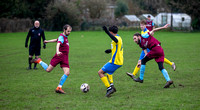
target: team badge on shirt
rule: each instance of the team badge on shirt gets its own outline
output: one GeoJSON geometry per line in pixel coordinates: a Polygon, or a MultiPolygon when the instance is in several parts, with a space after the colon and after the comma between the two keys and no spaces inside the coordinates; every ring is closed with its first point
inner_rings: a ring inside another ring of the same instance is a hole
{"type": "Polygon", "coordinates": [[[38,36],[40,36],[40,33],[38,33],[38,36]]]}

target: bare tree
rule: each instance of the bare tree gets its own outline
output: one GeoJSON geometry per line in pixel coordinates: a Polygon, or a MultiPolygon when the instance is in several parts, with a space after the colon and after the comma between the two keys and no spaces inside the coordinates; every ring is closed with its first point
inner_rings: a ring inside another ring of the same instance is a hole
{"type": "Polygon", "coordinates": [[[48,21],[49,22],[47,27],[51,30],[58,30],[62,29],[62,26],[67,23],[73,26],[77,25],[79,24],[80,16],[79,18],[80,13],[75,3],[74,2],[70,2],[65,0],[59,0],[61,1],[56,1],[49,3],[49,4],[46,9],[46,15],[45,13],[46,18],[48,21]]]}

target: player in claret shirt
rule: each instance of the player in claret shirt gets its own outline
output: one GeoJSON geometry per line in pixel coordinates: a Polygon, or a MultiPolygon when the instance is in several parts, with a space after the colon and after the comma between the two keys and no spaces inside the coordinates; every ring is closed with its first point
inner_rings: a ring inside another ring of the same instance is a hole
{"type": "Polygon", "coordinates": [[[67,25],[64,25],[63,29],[63,33],[60,34],[58,38],[59,39],[54,39],[45,41],[45,43],[52,42],[57,42],[56,51],[56,53],[52,59],[51,59],[49,67],[45,62],[44,63],[41,59],[41,58],[34,59],[30,62],[38,63],[43,67],[45,71],[50,72],[59,64],[61,65],[59,66],[63,69],[64,73],[60,80],[59,84],[55,91],[57,93],[65,94],[65,93],[62,88],[63,85],[70,73],[69,60],[68,62],[69,46],[68,37],[70,34],[72,30],[72,27],[70,25],[66,24],[67,25]]]}
{"type": "MultiPolygon", "coordinates": [[[[125,73],[133,79],[136,75],[140,69],[141,64],[141,60],[143,59],[145,55],[144,51],[143,49],[140,55],[140,57],[138,61],[138,64],[136,65],[134,70],[133,73],[126,72],[128,73],[125,73]]],[[[147,25],[146,20],[145,22],[144,20],[140,22],[140,27],[142,31],[141,32],[142,37],[143,36],[147,35],[150,31],[147,29],[147,25]]],[[[174,62],[172,62],[166,58],[164,58],[164,63],[165,63],[171,66],[174,71],[176,70],[176,66],[174,62]]],[[[148,52],[151,50],[147,48],[147,52],[148,52]]]]}
{"type": "Polygon", "coordinates": [[[155,26],[152,20],[151,21],[151,16],[149,14],[146,21],[146,27],[149,31],[153,31],[151,30],[155,29],[155,26]]]}
{"type": "MultiPolygon", "coordinates": [[[[141,76],[137,78],[133,78],[134,81],[138,82],[143,83],[143,78],[145,70],[146,63],[150,60],[154,58],[157,63],[159,67],[159,69],[163,74],[163,75],[165,78],[167,82],[164,87],[165,88],[169,88],[172,83],[173,85],[173,81],[170,78],[166,69],[165,70],[163,64],[164,60],[164,56],[165,58],[164,52],[160,44],[162,44],[159,41],[152,36],[154,32],[159,30],[167,28],[169,24],[166,24],[165,26],[158,28],[154,29],[151,31],[145,34],[142,34],[142,35],[138,33],[135,33],[133,37],[134,42],[136,43],[144,50],[145,56],[141,61],[140,75],[141,76]],[[150,51],[148,53],[147,51],[147,47],[150,51]]],[[[143,25],[145,24],[140,24],[143,25]]]]}

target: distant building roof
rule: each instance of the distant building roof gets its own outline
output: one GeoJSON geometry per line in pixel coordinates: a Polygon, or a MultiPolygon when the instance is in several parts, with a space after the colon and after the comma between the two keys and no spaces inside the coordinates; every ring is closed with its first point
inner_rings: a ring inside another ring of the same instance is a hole
{"type": "Polygon", "coordinates": [[[124,15],[124,17],[128,19],[128,20],[132,22],[136,21],[140,21],[140,20],[137,16],[133,15],[124,15]]]}

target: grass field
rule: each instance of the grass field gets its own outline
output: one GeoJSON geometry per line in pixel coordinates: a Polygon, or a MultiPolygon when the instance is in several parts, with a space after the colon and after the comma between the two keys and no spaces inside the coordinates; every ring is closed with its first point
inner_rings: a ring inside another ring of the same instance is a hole
{"type": "MultiPolygon", "coordinates": [[[[165,52],[165,56],[170,60],[175,62],[177,67],[176,71],[172,70],[171,66],[164,64],[164,65],[168,72],[176,87],[171,86],[169,89],[164,89],[163,87],[166,82],[163,76],[154,60],[147,63],[143,84],[134,82],[124,73],[128,72],[132,72],[138,60],[141,50],[133,41],[132,38],[134,31],[118,31],[123,40],[124,50],[124,65],[114,73],[114,84],[117,90],[118,91],[109,98],[105,98],[106,89],[99,77],[97,73],[100,68],[110,59],[110,54],[105,54],[104,50],[109,49],[111,40],[103,31],[96,31],[94,32],[72,32],[69,37],[70,51],[69,58],[70,66],[70,75],[63,86],[66,94],[56,94],[54,91],[58,84],[63,72],[59,65],[50,73],[45,72],[42,67],[38,65],[39,70],[26,70],[28,63],[28,49],[25,48],[25,40],[27,33],[0,33],[0,109],[3,110],[16,109],[21,110],[23,109],[30,110],[44,109],[51,110],[55,109],[70,110],[129,110],[133,109],[140,110],[149,110],[153,109],[162,110],[190,110],[188,109],[200,110],[200,33],[163,32],[157,32],[154,36],[160,41],[165,52]],[[82,83],[89,83],[91,90],[85,94],[81,92],[79,88],[82,83]]],[[[55,52],[56,43],[48,43],[46,49],[41,49],[41,57],[48,65],[55,52]]],[[[45,32],[46,39],[50,39],[57,38],[61,32],[45,32]]]]}

